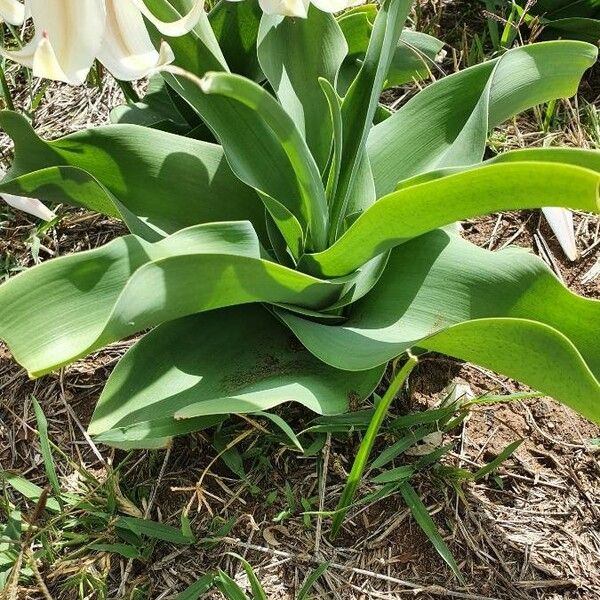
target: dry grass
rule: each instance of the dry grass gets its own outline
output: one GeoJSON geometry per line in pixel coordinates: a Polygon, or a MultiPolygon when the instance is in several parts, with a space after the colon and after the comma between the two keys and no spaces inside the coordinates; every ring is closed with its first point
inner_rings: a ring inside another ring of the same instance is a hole
{"type": "MultiPolygon", "coordinates": [[[[77,485],[76,471],[83,468],[103,482],[112,468],[125,460],[118,487],[147,517],[177,525],[182,511],[188,510],[198,545],[179,547],[159,543],[147,563],[87,551],[72,561],[38,565],[51,598],[78,598],[77,591],[63,587],[67,576],[80,569],[108,576],[108,597],[169,599],[207,571],[220,566],[242,584],[247,580],[238,561],[224,553],[232,550],[249,559],[272,599],[292,599],[314,566],[327,559],[331,566],[314,588],[317,598],[351,599],[436,598],[552,600],[600,598],[600,469],[597,452],[588,440],[600,437],[600,431],[569,410],[547,399],[478,408],[449,440],[455,444],[447,464],[468,468],[480,467],[514,439],[525,438],[525,443],[499,470],[500,479],[464,484],[459,496],[444,478],[428,476],[417,480],[418,490],[459,563],[468,585],[460,587],[397,496],[352,512],[336,545],[327,541],[328,519],[303,518],[301,499],[309,499],[312,507],[334,508],[358,444],[358,435],[331,441],[317,457],[305,457],[276,443],[267,444],[254,424],[239,420],[238,431],[249,431],[240,449],[257,451],[263,458],[243,479],[233,476],[216,456],[209,432],[180,438],[168,451],[123,453],[92,445],[83,432],[105,379],[129,343],[116,344],[56,374],[31,382],[0,345],[0,465],[42,486],[46,484],[30,396],[38,398],[49,420],[49,437],[65,455],[57,461],[61,482],[70,489],[77,485]],[[224,522],[232,526],[218,543],[208,540],[224,522]]],[[[576,215],[581,259],[572,265],[565,259],[538,213],[517,213],[480,219],[464,224],[467,237],[494,250],[509,242],[523,245],[542,255],[567,285],[585,295],[600,298],[600,278],[592,272],[598,256],[600,221],[588,215],[576,215]]],[[[39,260],[100,245],[122,232],[122,226],[107,218],[69,210],[55,229],[40,233],[34,224],[21,216],[1,222],[0,256],[7,276],[39,260]],[[34,235],[40,238],[39,258],[32,252],[34,235]]],[[[497,130],[491,139],[495,150],[546,145],[567,145],[598,148],[600,135],[590,107],[598,103],[597,70],[578,100],[561,102],[554,122],[546,132],[540,127],[544,117],[532,111],[497,130]]],[[[108,82],[102,91],[52,85],[36,117],[38,131],[50,137],[105,122],[109,108],[121,98],[119,90],[108,82]]],[[[449,381],[466,381],[474,391],[515,391],[520,386],[480,369],[440,358],[423,363],[413,377],[411,399],[404,398],[396,409],[403,412],[431,407],[449,381]]],[[[468,27],[481,27],[483,16],[475,2],[428,1],[418,18],[435,32],[453,22],[456,47],[443,66],[447,72],[464,63],[468,27]]],[[[42,586],[33,579],[19,590],[18,598],[42,598],[42,586]]],[[[307,416],[291,407],[285,416],[299,428],[307,416]]],[[[10,161],[10,143],[2,136],[0,144],[4,158],[10,161]]],[[[19,106],[27,106],[27,96],[18,98],[19,106]]]]}

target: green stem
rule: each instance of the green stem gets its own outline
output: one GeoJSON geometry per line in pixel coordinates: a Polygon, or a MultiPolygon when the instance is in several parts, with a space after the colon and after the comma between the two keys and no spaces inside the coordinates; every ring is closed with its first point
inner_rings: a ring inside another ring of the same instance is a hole
{"type": "Polygon", "coordinates": [[[411,355],[399,372],[393,379],[381,401],[378,403],[364,438],[360,446],[334,516],[329,538],[334,539],[342,525],[357,490],[379,431],[390,406],[399,391],[418,362],[417,358],[411,355]]]}
{"type": "Polygon", "coordinates": [[[13,111],[15,110],[14,102],[13,101],[11,92],[5,75],[4,66],[4,61],[0,61],[0,85],[2,90],[2,94],[5,101],[6,107],[8,110],[13,111]]]}

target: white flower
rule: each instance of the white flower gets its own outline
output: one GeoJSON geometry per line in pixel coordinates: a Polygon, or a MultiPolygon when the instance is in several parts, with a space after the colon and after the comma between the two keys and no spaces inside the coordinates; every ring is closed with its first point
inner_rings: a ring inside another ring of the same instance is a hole
{"type": "Polygon", "coordinates": [[[36,199],[6,194],[2,194],[0,197],[5,203],[14,208],[32,215],[45,221],[50,221],[55,218],[56,215],[42,203],[36,199]]]}
{"type": "Polygon", "coordinates": [[[17,0],[0,0],[0,21],[4,21],[12,25],[20,25],[24,22],[25,16],[25,7],[17,0]]]}
{"type": "Polygon", "coordinates": [[[203,12],[203,0],[197,0],[190,12],[179,20],[168,23],[158,20],[145,5],[143,0],[25,0],[24,6],[13,0],[0,0],[0,17],[22,22],[27,14],[32,17],[35,30],[34,38],[19,51],[0,50],[4,56],[32,69],[35,76],[62,81],[76,85],[84,82],[96,57],[117,79],[132,80],[144,77],[160,66],[167,64],[173,60],[173,53],[166,42],[162,43],[159,52],[155,49],[145,25],[143,16],[149,19],[163,35],[172,37],[184,34],[194,27],[203,12]],[[17,5],[22,8],[22,14],[18,13],[17,5]]]}
{"type": "Polygon", "coordinates": [[[280,15],[284,16],[306,18],[308,13],[309,6],[311,3],[322,11],[330,13],[335,13],[350,7],[362,4],[364,0],[266,0],[259,0],[260,7],[267,15],[280,15]]]}

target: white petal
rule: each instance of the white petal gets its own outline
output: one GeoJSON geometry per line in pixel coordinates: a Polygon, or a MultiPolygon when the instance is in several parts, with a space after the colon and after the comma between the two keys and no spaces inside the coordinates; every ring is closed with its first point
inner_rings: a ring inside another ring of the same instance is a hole
{"type": "Polygon", "coordinates": [[[572,262],[578,259],[578,253],[574,231],[573,218],[572,212],[564,208],[554,207],[542,209],[544,215],[562,248],[565,254],[572,262]]]}
{"type": "Polygon", "coordinates": [[[83,83],[102,44],[106,15],[103,0],[30,0],[28,4],[35,27],[35,36],[23,49],[16,51],[0,50],[2,54],[8,58],[33,69],[34,76],[63,81],[75,85],[83,83]]]}
{"type": "Polygon", "coordinates": [[[279,15],[293,17],[306,18],[310,1],[308,0],[259,0],[260,6],[264,13],[270,15],[279,15]]]}
{"type": "Polygon", "coordinates": [[[319,9],[324,12],[332,13],[336,13],[341,11],[351,6],[356,6],[363,3],[365,1],[363,0],[312,0],[312,4],[313,4],[319,9]]]}
{"type": "Polygon", "coordinates": [[[131,81],[145,77],[157,68],[170,62],[174,59],[173,53],[167,43],[163,42],[159,53],[154,47],[146,28],[141,12],[128,0],[106,0],[107,17],[105,34],[102,46],[98,54],[98,58],[111,73],[118,79],[131,81]]]}
{"type": "Polygon", "coordinates": [[[0,0],[0,20],[6,21],[8,23],[15,26],[20,25],[25,21],[25,8],[23,4],[17,0],[0,0]]]}
{"type": "Polygon", "coordinates": [[[188,13],[176,21],[170,22],[165,22],[157,18],[144,3],[144,0],[119,0],[122,1],[128,1],[135,5],[140,12],[157,28],[159,32],[168,37],[178,37],[184,35],[193,29],[198,22],[204,12],[204,0],[197,0],[188,13]]]}
{"type": "Polygon", "coordinates": [[[53,212],[38,200],[31,198],[16,196],[8,194],[2,194],[0,198],[6,202],[9,206],[30,214],[45,221],[50,221],[56,217],[55,213],[53,212]]]}

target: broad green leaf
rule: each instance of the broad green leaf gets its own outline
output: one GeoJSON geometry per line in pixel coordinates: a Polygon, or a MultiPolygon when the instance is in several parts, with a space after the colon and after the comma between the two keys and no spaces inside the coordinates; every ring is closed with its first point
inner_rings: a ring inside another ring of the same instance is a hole
{"type": "Polygon", "coordinates": [[[299,266],[310,272],[331,277],[350,273],[375,256],[419,235],[459,220],[494,212],[522,208],[539,208],[545,206],[561,206],[600,213],[600,173],[577,166],[559,163],[503,161],[498,164],[485,165],[421,183],[407,186],[380,199],[360,216],[336,243],[322,253],[304,256],[299,266]]]}
{"type": "Polygon", "coordinates": [[[595,44],[600,40],[600,13],[594,18],[575,17],[552,20],[545,26],[541,34],[541,39],[551,39],[555,38],[579,40],[595,44]]]}
{"type": "Polygon", "coordinates": [[[194,114],[196,118],[195,123],[189,123],[177,106],[177,97],[164,80],[158,73],[149,79],[147,91],[142,100],[133,104],[126,104],[118,106],[111,110],[110,117],[112,123],[125,124],[133,124],[156,128],[161,130],[184,135],[188,133],[192,127],[198,125],[199,118],[194,114]]]}
{"type": "Polygon", "coordinates": [[[139,449],[159,449],[168,447],[174,437],[204,430],[221,423],[230,415],[223,414],[184,420],[176,421],[171,417],[154,419],[147,421],[137,422],[132,425],[116,426],[112,429],[99,432],[95,437],[96,442],[124,450],[139,449]]]}
{"type": "Polygon", "coordinates": [[[250,219],[259,233],[264,236],[264,209],[256,194],[235,177],[228,166],[220,146],[134,125],[114,125],[82,131],[51,142],[41,140],[22,116],[3,110],[0,114],[0,125],[15,142],[15,159],[2,185],[19,191],[20,195],[42,198],[51,191],[51,199],[70,203],[117,216],[119,212],[101,190],[95,192],[82,174],[62,169],[34,175],[36,171],[52,167],[75,167],[84,171],[101,184],[124,206],[152,229],[163,236],[189,226],[207,222],[250,219]],[[66,182],[61,186],[59,179],[66,172],[66,182]],[[29,177],[21,181],[11,181],[21,176],[29,177]],[[174,181],[178,192],[173,194],[174,181]]]}
{"type": "Polygon", "coordinates": [[[438,168],[476,164],[483,157],[488,131],[510,117],[530,107],[557,98],[575,94],[581,75],[596,62],[598,49],[582,42],[562,41],[542,43],[510,50],[498,59],[484,63],[439,80],[423,90],[392,116],[374,127],[369,135],[368,150],[373,170],[378,197],[391,192],[401,180],[438,168]]]}
{"type": "Polygon", "coordinates": [[[0,287],[0,302],[3,308],[3,318],[0,324],[0,338],[6,341],[17,360],[26,367],[32,376],[39,376],[107,344],[163,322],[187,315],[230,305],[265,301],[303,306],[316,309],[324,307],[336,300],[345,284],[320,280],[261,258],[257,236],[248,222],[207,224],[189,228],[153,244],[134,236],[125,236],[97,249],[52,260],[20,274],[0,287]]]}
{"type": "MultiPolygon", "coordinates": [[[[230,413],[253,413],[267,410],[284,402],[295,401],[320,414],[338,414],[346,411],[351,397],[365,398],[377,384],[382,374],[381,367],[366,373],[348,373],[327,366],[299,345],[289,331],[261,306],[245,306],[192,316],[163,324],[148,334],[132,347],[113,371],[97,405],[88,431],[95,436],[109,430],[145,423],[150,432],[154,421],[173,422],[173,435],[180,435],[176,427],[196,418],[222,414],[224,408],[230,413]]],[[[169,427],[165,425],[163,435],[167,435],[169,427]]]]}
{"type": "Polygon", "coordinates": [[[222,52],[227,62],[229,69],[233,72],[258,81],[260,74],[260,68],[258,60],[256,47],[259,25],[263,13],[257,0],[245,0],[241,2],[232,2],[228,0],[219,0],[210,11],[208,17],[222,52]]]}
{"type": "MultiPolygon", "coordinates": [[[[174,53],[176,65],[200,75],[208,71],[223,70],[229,70],[226,61],[207,16],[204,12],[193,30],[186,35],[168,38],[168,42],[174,53]]],[[[155,16],[164,21],[174,21],[186,14],[190,7],[188,0],[143,0],[155,16]]],[[[150,22],[148,27],[157,45],[165,36],[155,30],[150,22]]]]}
{"type": "Polygon", "coordinates": [[[335,199],[331,208],[331,222],[329,239],[330,243],[337,238],[347,213],[349,195],[354,185],[357,169],[362,157],[386,76],[405,22],[412,4],[411,0],[385,0],[382,4],[375,20],[366,53],[359,72],[347,91],[342,104],[343,144],[342,148],[341,171],[335,199]]]}
{"type": "Polygon", "coordinates": [[[258,57],[263,71],[281,103],[302,134],[321,172],[325,169],[331,151],[332,127],[323,117],[329,108],[319,82],[319,78],[327,80],[335,89],[338,71],[346,55],[346,42],[334,16],[310,5],[307,19],[292,19],[276,15],[263,15],[258,36],[258,57]]]}
{"type": "Polygon", "coordinates": [[[600,5],[598,0],[537,0],[537,2],[528,9],[531,14],[544,15],[548,18],[585,17],[600,17],[600,5]]]}
{"type": "Polygon", "coordinates": [[[308,234],[313,248],[325,248],[327,227],[327,215],[325,193],[318,168],[305,142],[290,116],[286,113],[278,102],[261,86],[240,76],[227,73],[212,72],[200,79],[189,73],[176,70],[168,73],[174,78],[176,89],[194,107],[220,140],[232,170],[242,181],[281,203],[299,220],[308,234]]]}
{"type": "MultiPolygon", "coordinates": [[[[404,28],[396,48],[384,84],[385,88],[402,85],[409,82],[426,77],[433,68],[436,58],[445,44],[430,35],[404,28]]],[[[338,21],[348,45],[348,57],[341,68],[338,89],[343,95],[352,82],[359,70],[366,53],[377,12],[377,6],[373,4],[366,4],[351,9],[343,13],[338,17],[338,21]]]]}
{"type": "Polygon", "coordinates": [[[537,0],[539,1],[527,7],[527,14],[540,16],[539,20],[543,26],[540,36],[541,39],[550,39],[557,38],[581,40],[596,44],[600,41],[600,3],[596,0],[537,0]]]}
{"type": "Polygon", "coordinates": [[[325,97],[329,111],[331,126],[332,144],[333,144],[327,176],[326,191],[326,195],[328,206],[332,203],[335,197],[340,174],[343,139],[341,104],[341,100],[331,83],[327,79],[321,78],[319,82],[322,92],[325,97]]]}
{"type": "Polygon", "coordinates": [[[373,290],[364,298],[352,306],[348,319],[343,326],[317,324],[283,310],[278,313],[307,348],[322,360],[338,368],[358,370],[385,363],[411,347],[419,347],[444,353],[479,364],[517,379],[563,402],[593,420],[600,422],[600,356],[597,351],[597,341],[600,337],[600,301],[578,297],[563,286],[541,260],[520,249],[513,248],[494,253],[479,248],[455,235],[437,230],[396,248],[391,254],[386,270],[373,290]]]}

